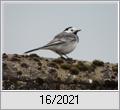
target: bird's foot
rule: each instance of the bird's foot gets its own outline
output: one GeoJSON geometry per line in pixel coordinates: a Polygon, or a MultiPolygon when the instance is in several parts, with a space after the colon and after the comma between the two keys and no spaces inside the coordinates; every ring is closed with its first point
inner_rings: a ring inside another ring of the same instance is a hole
{"type": "Polygon", "coordinates": [[[72,61],[73,59],[68,57],[66,58],[62,56],[63,57],[59,57],[62,59],[68,61],[72,61]]]}
{"type": "Polygon", "coordinates": [[[68,57],[67,55],[60,55],[60,58],[67,61],[72,61],[73,59],[68,57]],[[64,56],[64,57],[63,58],[63,56],[64,56]]]}
{"type": "Polygon", "coordinates": [[[74,59],[70,58],[67,58],[68,61],[72,61],[74,59]]]}
{"type": "Polygon", "coordinates": [[[66,58],[62,56],[60,58],[64,60],[66,60],[66,58]]]}
{"type": "Polygon", "coordinates": [[[72,58],[71,58],[66,55],[64,55],[66,58],[66,60],[71,61],[72,61],[72,58]]]}

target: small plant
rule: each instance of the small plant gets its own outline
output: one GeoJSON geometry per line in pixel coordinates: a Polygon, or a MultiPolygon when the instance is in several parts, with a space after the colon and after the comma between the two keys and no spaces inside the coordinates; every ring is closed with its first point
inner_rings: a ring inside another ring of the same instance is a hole
{"type": "Polygon", "coordinates": [[[94,71],[96,67],[95,66],[94,64],[88,65],[90,64],[86,64],[80,61],[79,61],[77,65],[75,66],[81,71],[90,71],[88,72],[94,71]]]}
{"type": "Polygon", "coordinates": [[[53,62],[60,64],[64,63],[64,60],[60,58],[53,60],[53,62]]]}
{"type": "Polygon", "coordinates": [[[37,62],[40,62],[40,59],[36,57],[33,57],[32,59],[37,62]]]}
{"type": "Polygon", "coordinates": [[[97,67],[93,64],[92,63],[89,67],[89,71],[91,72],[95,70],[96,68],[97,67]]]}
{"type": "Polygon", "coordinates": [[[63,64],[62,63],[61,68],[67,70],[71,68],[71,65],[69,64],[63,64]]]}
{"type": "Polygon", "coordinates": [[[32,57],[37,58],[41,58],[36,54],[30,54],[29,57],[34,58],[32,57]]]}
{"type": "Polygon", "coordinates": [[[21,67],[26,68],[30,67],[29,66],[28,64],[24,63],[23,64],[22,62],[21,67]]]}
{"type": "Polygon", "coordinates": [[[82,62],[80,60],[76,66],[80,71],[87,71],[88,69],[88,67],[82,62]]]}
{"type": "Polygon", "coordinates": [[[118,72],[118,64],[117,64],[113,66],[112,65],[112,69],[114,72],[118,72]]]}
{"type": "Polygon", "coordinates": [[[16,61],[20,62],[20,58],[16,57],[13,56],[11,59],[11,61],[18,62],[16,61]]]}
{"type": "Polygon", "coordinates": [[[17,75],[20,76],[22,75],[22,71],[17,71],[17,75]]]}
{"type": "Polygon", "coordinates": [[[54,69],[50,69],[49,72],[50,73],[56,73],[58,72],[54,69]]]}
{"type": "Polygon", "coordinates": [[[42,63],[40,62],[37,63],[39,64],[37,65],[42,66],[42,63]]]}
{"type": "Polygon", "coordinates": [[[8,69],[8,67],[7,63],[3,62],[3,66],[2,64],[3,71],[5,69],[8,69]]]}
{"type": "Polygon", "coordinates": [[[103,61],[95,60],[92,62],[93,65],[98,66],[104,66],[104,62],[103,61]]]}
{"type": "Polygon", "coordinates": [[[79,73],[79,69],[76,67],[71,67],[70,69],[70,73],[74,75],[78,75],[79,73]]]}
{"type": "Polygon", "coordinates": [[[52,67],[58,69],[59,68],[57,64],[55,62],[51,62],[47,64],[48,67],[52,67]]]}
{"type": "Polygon", "coordinates": [[[8,58],[8,55],[5,53],[4,52],[2,56],[4,60],[5,59],[8,58]]]}

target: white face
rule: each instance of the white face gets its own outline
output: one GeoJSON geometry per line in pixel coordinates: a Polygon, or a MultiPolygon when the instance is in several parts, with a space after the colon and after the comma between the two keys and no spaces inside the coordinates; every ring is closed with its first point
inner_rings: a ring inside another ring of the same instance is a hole
{"type": "Polygon", "coordinates": [[[72,27],[67,30],[64,31],[68,33],[73,33],[79,29],[72,27]]]}

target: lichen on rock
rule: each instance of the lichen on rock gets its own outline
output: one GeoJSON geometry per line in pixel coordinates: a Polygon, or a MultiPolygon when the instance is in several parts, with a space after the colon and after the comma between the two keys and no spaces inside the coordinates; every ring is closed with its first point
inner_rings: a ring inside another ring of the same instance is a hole
{"type": "Polygon", "coordinates": [[[36,54],[24,55],[12,54],[8,54],[4,53],[2,57],[2,62],[3,76],[2,80],[3,85],[2,89],[5,90],[117,90],[118,88],[118,64],[105,63],[105,62],[97,60],[95,60],[92,62],[84,61],[80,61],[71,59],[67,59],[57,58],[58,59],[47,58],[41,57],[36,54]]]}

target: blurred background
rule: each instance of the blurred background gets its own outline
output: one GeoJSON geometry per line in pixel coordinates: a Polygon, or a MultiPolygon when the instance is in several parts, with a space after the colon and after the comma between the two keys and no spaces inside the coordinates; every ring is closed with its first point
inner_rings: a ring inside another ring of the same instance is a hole
{"type": "MultiPolygon", "coordinates": [[[[118,14],[118,10],[117,3],[93,3],[95,2],[87,3],[80,2],[71,4],[70,2],[63,4],[55,3],[40,3],[42,2],[27,3],[21,2],[23,3],[16,2],[10,3],[5,2],[3,5],[2,10],[2,53],[15,54],[13,53],[22,54],[28,50],[43,46],[44,45],[54,38],[54,36],[61,32],[67,27],[71,26],[82,29],[82,31],[78,33],[79,39],[79,43],[75,50],[71,53],[67,55],[75,59],[91,61],[95,59],[98,59],[106,62],[117,63],[118,61],[118,14]]],[[[48,50],[39,50],[39,51],[32,52],[40,56],[52,58],[56,58],[60,56],[48,50]]]]}

